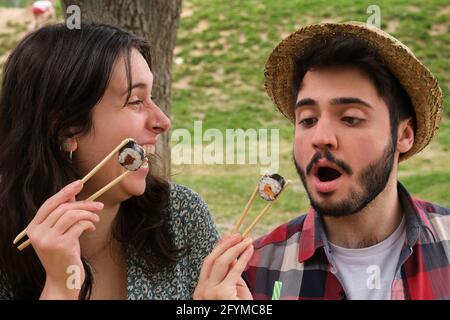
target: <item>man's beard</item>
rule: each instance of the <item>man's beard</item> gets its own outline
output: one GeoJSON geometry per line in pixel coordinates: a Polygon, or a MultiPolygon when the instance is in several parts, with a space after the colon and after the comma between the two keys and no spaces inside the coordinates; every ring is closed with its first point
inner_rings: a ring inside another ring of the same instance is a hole
{"type": "MultiPolygon", "coordinates": [[[[316,201],[308,189],[305,171],[299,167],[294,156],[294,163],[298,173],[307,192],[312,207],[322,216],[328,216],[339,217],[351,215],[361,211],[363,209],[384,190],[388,181],[393,166],[395,150],[394,145],[391,140],[380,159],[374,161],[364,168],[358,176],[356,180],[363,191],[358,191],[352,185],[347,198],[342,200],[335,204],[325,202],[321,204],[316,201]]],[[[309,173],[316,162],[321,158],[325,158],[339,167],[344,172],[350,175],[353,172],[349,165],[343,161],[335,158],[328,149],[326,151],[316,153],[307,167],[307,173],[309,173]]]]}

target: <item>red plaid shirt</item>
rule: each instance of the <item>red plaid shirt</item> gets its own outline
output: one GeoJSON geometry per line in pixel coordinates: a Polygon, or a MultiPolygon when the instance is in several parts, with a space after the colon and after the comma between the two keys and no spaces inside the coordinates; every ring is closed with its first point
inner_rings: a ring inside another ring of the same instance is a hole
{"type": "MultiPolygon", "coordinates": [[[[254,244],[255,252],[243,275],[255,299],[272,299],[274,290],[280,292],[280,299],[346,299],[346,294],[339,280],[339,274],[334,263],[321,218],[311,208],[308,213],[280,226],[270,233],[256,240],[254,244]]],[[[412,198],[404,187],[398,182],[399,198],[404,209],[406,222],[406,239],[399,258],[395,276],[391,289],[392,300],[403,299],[450,299],[450,209],[412,198]]]]}

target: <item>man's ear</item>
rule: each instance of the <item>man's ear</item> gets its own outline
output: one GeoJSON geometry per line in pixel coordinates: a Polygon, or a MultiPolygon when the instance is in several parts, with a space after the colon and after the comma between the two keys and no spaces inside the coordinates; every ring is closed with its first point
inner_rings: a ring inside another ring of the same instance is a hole
{"type": "Polygon", "coordinates": [[[400,154],[408,152],[412,147],[414,142],[414,131],[413,122],[411,118],[406,119],[400,122],[398,127],[397,144],[397,150],[400,154]]]}

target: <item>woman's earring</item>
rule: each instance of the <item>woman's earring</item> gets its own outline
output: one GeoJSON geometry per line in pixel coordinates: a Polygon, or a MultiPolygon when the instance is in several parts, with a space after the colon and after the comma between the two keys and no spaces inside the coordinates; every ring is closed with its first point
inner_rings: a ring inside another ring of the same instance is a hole
{"type": "Polygon", "coordinates": [[[76,142],[74,143],[72,143],[68,141],[66,141],[65,143],[64,141],[62,148],[64,151],[69,153],[69,158],[70,162],[72,162],[73,154],[76,148],[76,142]]]}

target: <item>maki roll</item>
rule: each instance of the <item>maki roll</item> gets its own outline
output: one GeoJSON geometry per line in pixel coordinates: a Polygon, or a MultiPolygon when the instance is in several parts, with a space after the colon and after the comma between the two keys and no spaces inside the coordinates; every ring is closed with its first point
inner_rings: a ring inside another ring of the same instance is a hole
{"type": "Polygon", "coordinates": [[[259,184],[259,194],[263,199],[268,201],[272,201],[279,195],[283,188],[286,183],[286,181],[283,177],[278,174],[274,174],[270,175],[265,175],[260,179],[259,184]]]}
{"type": "Polygon", "coordinates": [[[129,171],[136,171],[141,167],[145,160],[145,153],[143,148],[133,140],[131,140],[123,146],[119,151],[119,163],[129,171]]]}

